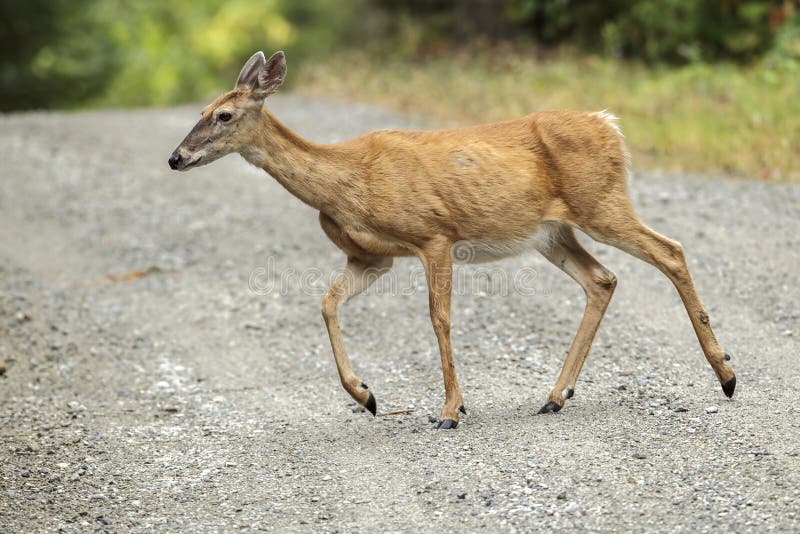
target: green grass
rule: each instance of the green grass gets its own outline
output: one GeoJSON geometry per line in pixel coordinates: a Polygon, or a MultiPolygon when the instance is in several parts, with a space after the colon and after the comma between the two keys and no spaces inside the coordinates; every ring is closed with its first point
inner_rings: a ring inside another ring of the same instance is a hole
{"type": "Polygon", "coordinates": [[[378,63],[358,54],[344,55],[331,62],[301,66],[293,86],[303,92],[376,103],[425,119],[431,124],[460,125],[516,118],[541,109],[565,108],[591,110],[607,109],[619,116],[637,168],[733,175],[775,181],[796,181],[800,179],[800,73],[795,69],[774,70],[763,64],[748,66],[698,64],[679,68],[648,68],[642,65],[589,57],[540,60],[516,54],[487,54],[416,62],[394,61],[378,63]]]}

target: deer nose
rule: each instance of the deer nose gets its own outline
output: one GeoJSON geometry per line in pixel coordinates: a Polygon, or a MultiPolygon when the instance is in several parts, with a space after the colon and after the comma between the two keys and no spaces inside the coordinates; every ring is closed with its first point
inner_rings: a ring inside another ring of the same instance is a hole
{"type": "Polygon", "coordinates": [[[171,156],[168,161],[170,168],[174,170],[177,169],[182,159],[181,155],[176,151],[171,155],[171,156]]]}

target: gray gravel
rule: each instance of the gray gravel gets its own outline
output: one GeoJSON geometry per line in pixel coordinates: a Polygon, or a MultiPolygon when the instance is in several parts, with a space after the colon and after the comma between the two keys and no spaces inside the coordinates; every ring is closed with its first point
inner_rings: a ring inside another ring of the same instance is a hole
{"type": "MultiPolygon", "coordinates": [[[[260,294],[250,289],[251,274],[268,265],[281,272],[320,268],[324,279],[344,261],[317,226],[316,214],[235,155],[186,175],[168,171],[165,159],[195,121],[199,107],[147,111],[13,114],[0,117],[0,366],[0,531],[109,530],[208,531],[251,529],[303,531],[513,531],[582,529],[620,531],[800,531],[800,421],[798,417],[800,310],[800,187],[662,174],[638,174],[631,183],[636,206],[651,226],[683,242],[696,283],[723,345],[732,355],[739,386],[732,402],[726,399],[704,359],[674,289],[654,269],[610,248],[590,246],[619,279],[619,285],[573,398],[558,415],[537,416],[577,326],[584,303],[579,287],[536,255],[517,258],[491,266],[510,275],[527,266],[536,272],[534,295],[480,291],[455,297],[452,335],[468,413],[456,431],[434,432],[428,418],[437,416],[444,397],[438,355],[416,260],[396,261],[398,280],[413,280],[404,295],[370,294],[351,301],[342,311],[346,339],[356,370],[377,396],[379,412],[408,409],[410,413],[373,418],[359,411],[339,385],[318,304],[325,280],[260,294]],[[111,282],[103,277],[151,269],[137,280],[111,282]]],[[[406,121],[372,108],[288,96],[271,99],[272,108],[286,123],[316,141],[340,140],[370,129],[408,125],[406,121]]]]}

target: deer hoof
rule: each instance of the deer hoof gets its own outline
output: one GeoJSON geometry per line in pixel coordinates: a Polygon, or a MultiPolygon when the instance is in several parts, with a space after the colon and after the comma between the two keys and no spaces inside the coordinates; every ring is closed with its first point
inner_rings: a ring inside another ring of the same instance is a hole
{"type": "Polygon", "coordinates": [[[364,406],[368,411],[372,413],[373,416],[375,416],[377,411],[376,401],[374,395],[370,392],[367,400],[364,406]]]}
{"type": "Polygon", "coordinates": [[[541,408],[538,413],[540,414],[549,413],[554,413],[559,411],[562,407],[562,406],[553,401],[550,401],[541,408]]]}
{"type": "Polygon", "coordinates": [[[728,398],[732,397],[734,393],[736,385],[736,377],[734,376],[722,385],[723,391],[728,398]]]}
{"type": "Polygon", "coordinates": [[[455,429],[458,425],[458,421],[451,419],[445,419],[440,421],[436,428],[438,429],[436,430],[455,429]]]}

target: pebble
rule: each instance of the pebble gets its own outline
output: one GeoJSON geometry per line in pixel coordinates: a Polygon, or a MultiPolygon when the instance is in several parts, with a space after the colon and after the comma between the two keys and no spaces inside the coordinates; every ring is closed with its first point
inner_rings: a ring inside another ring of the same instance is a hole
{"type": "Polygon", "coordinates": [[[707,407],[706,408],[706,412],[710,414],[717,413],[719,409],[717,406],[709,406],[707,407]]]}
{"type": "Polygon", "coordinates": [[[577,503],[573,501],[571,501],[565,505],[563,509],[564,513],[574,513],[578,511],[579,507],[577,503]]]}
{"type": "Polygon", "coordinates": [[[637,452],[632,455],[633,458],[638,459],[646,459],[647,457],[645,454],[637,452]]]}

